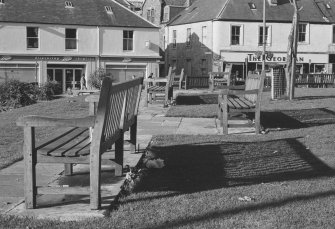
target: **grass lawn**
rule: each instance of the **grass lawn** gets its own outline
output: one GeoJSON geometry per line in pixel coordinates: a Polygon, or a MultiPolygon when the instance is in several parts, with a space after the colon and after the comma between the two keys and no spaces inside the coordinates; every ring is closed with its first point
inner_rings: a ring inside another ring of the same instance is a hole
{"type": "MultiPolygon", "coordinates": [[[[334,212],[335,206],[334,170],[335,166],[335,89],[297,89],[297,98],[293,102],[264,100],[262,122],[270,130],[268,134],[261,135],[193,136],[184,135],[156,136],[152,139],[152,144],[147,156],[164,159],[166,166],[161,169],[147,169],[132,194],[120,198],[118,208],[112,211],[109,217],[81,222],[64,222],[21,219],[10,216],[0,216],[0,225],[5,228],[155,228],[333,228],[335,224],[334,212]]],[[[65,99],[66,104],[80,114],[86,114],[87,110],[85,103],[73,102],[67,104],[65,99]]],[[[202,111],[205,115],[215,115],[217,111],[206,108],[202,111]]],[[[57,107],[59,101],[53,101],[60,114],[67,113],[65,108],[57,107]]],[[[195,105],[189,106],[193,113],[200,111],[195,105]]],[[[42,109],[36,108],[29,111],[42,114],[42,109]]],[[[22,140],[22,134],[19,130],[16,138],[22,140]]],[[[9,115],[6,117],[16,120],[17,116],[9,115]]],[[[178,105],[171,108],[169,112],[178,109],[178,105]]],[[[188,107],[180,105],[184,110],[188,107]]]]}
{"type": "MultiPolygon", "coordinates": [[[[40,102],[36,104],[20,108],[5,112],[0,112],[0,130],[1,128],[0,137],[0,169],[1,169],[13,163],[13,162],[23,159],[22,155],[21,150],[23,139],[23,128],[16,126],[16,121],[20,116],[31,115],[36,115],[58,117],[82,117],[88,115],[88,104],[84,102],[84,96],[79,97],[57,99],[52,101],[44,102],[40,102]]],[[[36,132],[38,139],[45,138],[50,134],[54,128],[38,128],[36,132]]]]}

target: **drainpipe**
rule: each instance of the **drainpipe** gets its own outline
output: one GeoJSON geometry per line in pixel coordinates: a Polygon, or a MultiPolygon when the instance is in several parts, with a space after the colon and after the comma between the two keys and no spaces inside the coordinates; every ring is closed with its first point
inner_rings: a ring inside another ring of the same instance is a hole
{"type": "Polygon", "coordinates": [[[99,69],[100,67],[100,57],[101,53],[100,46],[100,28],[101,27],[97,26],[97,44],[98,48],[97,46],[98,51],[97,66],[99,69]]]}

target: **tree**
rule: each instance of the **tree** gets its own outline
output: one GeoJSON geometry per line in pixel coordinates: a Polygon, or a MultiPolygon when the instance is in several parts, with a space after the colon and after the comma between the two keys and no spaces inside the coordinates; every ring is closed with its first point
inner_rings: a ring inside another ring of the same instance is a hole
{"type": "Polygon", "coordinates": [[[297,2],[296,0],[290,0],[290,3],[293,5],[294,9],[294,13],[293,17],[291,30],[288,39],[287,61],[286,82],[286,90],[287,96],[291,101],[294,97],[294,83],[296,68],[297,51],[298,37],[299,18],[297,2]]]}

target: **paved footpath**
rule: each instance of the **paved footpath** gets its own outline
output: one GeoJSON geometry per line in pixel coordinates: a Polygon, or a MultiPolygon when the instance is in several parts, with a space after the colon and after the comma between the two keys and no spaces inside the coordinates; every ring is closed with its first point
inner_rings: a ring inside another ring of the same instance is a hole
{"type": "MultiPolygon", "coordinates": [[[[119,193],[121,187],[126,177],[113,177],[112,172],[106,168],[102,174],[102,192],[103,206],[101,210],[93,211],[89,209],[89,196],[59,195],[43,195],[38,197],[37,201],[40,208],[32,210],[26,210],[24,207],[24,200],[23,195],[24,191],[23,180],[23,169],[24,165],[22,160],[0,171],[0,214],[12,214],[20,216],[31,216],[40,219],[56,219],[64,221],[86,219],[89,217],[103,217],[108,211],[108,207],[115,196],[119,193]]],[[[190,134],[217,135],[221,134],[217,121],[213,118],[208,119],[202,118],[190,118],[164,117],[168,108],[163,108],[161,103],[150,104],[146,108],[141,101],[138,119],[138,141],[139,151],[144,150],[147,146],[153,135],[166,134],[190,134]]],[[[88,169],[86,165],[78,165],[74,166],[75,175],[67,177],[61,176],[63,171],[63,165],[58,164],[45,164],[37,166],[37,185],[65,186],[78,185],[84,186],[89,185],[89,177],[87,173],[88,169]]],[[[132,167],[136,165],[141,157],[141,153],[131,154],[125,149],[125,160],[124,164],[132,167]]],[[[237,130],[230,130],[231,134],[237,130]]],[[[251,131],[247,128],[246,131],[251,131]]]]}

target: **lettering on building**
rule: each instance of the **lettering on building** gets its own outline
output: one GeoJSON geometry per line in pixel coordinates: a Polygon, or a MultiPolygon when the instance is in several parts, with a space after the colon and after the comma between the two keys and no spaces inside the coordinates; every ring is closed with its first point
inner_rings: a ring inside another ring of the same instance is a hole
{"type": "MultiPolygon", "coordinates": [[[[287,61],[287,57],[285,56],[271,55],[273,56],[266,56],[265,59],[266,62],[285,62],[287,61]]],[[[253,54],[247,54],[248,63],[249,62],[261,62],[263,61],[263,57],[261,56],[257,56],[253,54]]],[[[304,62],[304,57],[298,57],[297,60],[297,62],[304,62]]]]}

